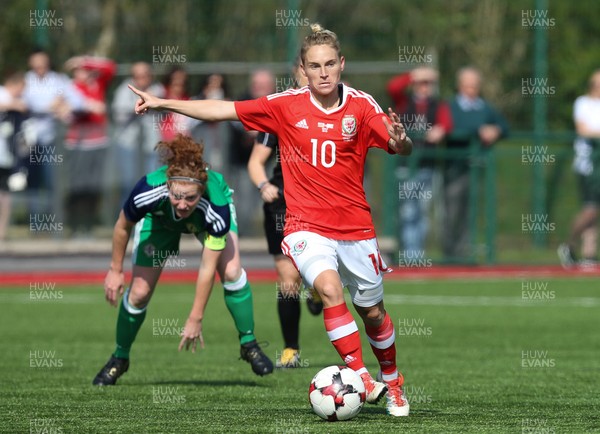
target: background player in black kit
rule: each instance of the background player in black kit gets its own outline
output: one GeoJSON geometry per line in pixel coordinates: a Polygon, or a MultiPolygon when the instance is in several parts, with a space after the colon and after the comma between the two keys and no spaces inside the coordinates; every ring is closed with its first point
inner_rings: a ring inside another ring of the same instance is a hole
{"type": "MultiPolygon", "coordinates": [[[[284,350],[277,359],[276,366],[282,368],[300,367],[299,337],[300,303],[301,293],[300,289],[301,283],[300,275],[289,258],[282,253],[281,246],[286,213],[286,206],[283,194],[283,178],[277,137],[272,134],[260,132],[257,137],[248,164],[249,176],[260,192],[264,203],[264,227],[267,240],[269,253],[273,255],[278,276],[277,301],[278,313],[284,341],[284,350]],[[266,172],[266,164],[274,154],[276,161],[273,171],[272,177],[268,178],[266,172]]],[[[317,315],[322,311],[323,305],[316,291],[310,289],[307,294],[307,305],[311,313],[317,315]]]]}

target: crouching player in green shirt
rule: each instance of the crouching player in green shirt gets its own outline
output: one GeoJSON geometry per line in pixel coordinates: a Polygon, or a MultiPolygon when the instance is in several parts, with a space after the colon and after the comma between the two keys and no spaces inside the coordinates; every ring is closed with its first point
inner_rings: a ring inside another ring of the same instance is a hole
{"type": "Polygon", "coordinates": [[[203,158],[203,145],[195,143],[190,137],[179,135],[172,141],[159,143],[156,148],[166,165],[142,178],[134,188],[120,213],[113,232],[112,258],[104,285],[106,300],[115,307],[124,289],[123,263],[132,228],[134,232],[132,280],[120,303],[116,334],[116,350],[93,381],[93,385],[114,385],[119,377],[128,370],[130,349],[146,315],[146,310],[168,256],[178,254],[181,233],[193,233],[204,245],[192,308],[183,331],[179,349],[195,349],[198,341],[203,348],[202,319],[212,288],[216,270],[224,284],[225,301],[239,334],[241,358],[249,362],[257,375],[265,375],[273,372],[273,364],[260,348],[254,335],[254,324],[252,294],[245,272],[241,266],[234,207],[230,191],[221,174],[208,170],[203,158]]]}

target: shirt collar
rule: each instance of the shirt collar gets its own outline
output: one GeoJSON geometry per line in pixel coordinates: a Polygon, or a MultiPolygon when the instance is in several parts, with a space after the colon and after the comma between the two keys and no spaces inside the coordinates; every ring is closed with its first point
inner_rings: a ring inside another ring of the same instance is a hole
{"type": "Polygon", "coordinates": [[[474,99],[467,98],[466,96],[458,94],[457,97],[457,102],[461,109],[465,111],[472,111],[481,110],[484,106],[484,102],[482,98],[478,97],[474,99]]]}

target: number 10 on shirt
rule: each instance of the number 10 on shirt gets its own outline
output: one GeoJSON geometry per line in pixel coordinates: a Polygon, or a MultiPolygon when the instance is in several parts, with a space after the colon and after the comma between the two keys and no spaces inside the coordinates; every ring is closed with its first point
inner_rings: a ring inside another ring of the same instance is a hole
{"type": "MultiPolygon", "coordinates": [[[[326,140],[321,143],[320,148],[320,162],[323,167],[328,168],[332,167],[335,163],[335,155],[336,147],[335,143],[331,140],[326,140]],[[328,148],[330,148],[330,157],[328,162],[327,159],[328,148]]],[[[312,166],[318,166],[318,160],[319,148],[318,139],[311,139],[312,147],[312,166]]]]}

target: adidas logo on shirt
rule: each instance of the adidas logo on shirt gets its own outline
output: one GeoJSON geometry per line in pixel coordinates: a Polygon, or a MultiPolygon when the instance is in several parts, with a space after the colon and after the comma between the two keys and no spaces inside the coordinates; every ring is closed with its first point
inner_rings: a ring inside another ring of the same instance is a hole
{"type": "Polygon", "coordinates": [[[295,126],[299,128],[307,129],[309,128],[307,123],[306,119],[302,119],[302,120],[296,123],[295,126]]]}

